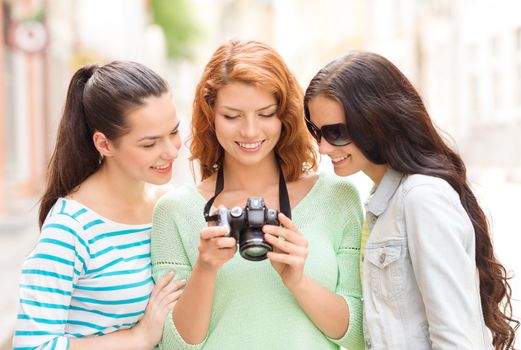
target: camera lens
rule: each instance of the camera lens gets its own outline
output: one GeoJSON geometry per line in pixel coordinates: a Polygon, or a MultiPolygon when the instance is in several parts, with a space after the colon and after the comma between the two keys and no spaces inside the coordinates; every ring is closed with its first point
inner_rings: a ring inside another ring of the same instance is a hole
{"type": "Polygon", "coordinates": [[[264,235],[262,231],[258,230],[247,229],[242,231],[239,238],[239,251],[242,257],[248,260],[254,261],[258,261],[263,260],[267,258],[267,253],[272,250],[272,246],[265,241],[264,240],[264,235]]]}
{"type": "Polygon", "coordinates": [[[263,255],[266,255],[268,251],[266,247],[260,246],[253,246],[243,250],[245,251],[242,251],[249,256],[255,257],[259,257],[263,255]]]}

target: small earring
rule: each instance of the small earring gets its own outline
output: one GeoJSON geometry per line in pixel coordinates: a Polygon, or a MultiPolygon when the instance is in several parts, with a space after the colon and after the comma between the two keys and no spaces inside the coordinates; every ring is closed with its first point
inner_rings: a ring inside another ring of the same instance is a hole
{"type": "Polygon", "coordinates": [[[99,158],[98,163],[101,164],[102,164],[102,163],[104,159],[104,155],[100,153],[99,156],[99,158]]]}
{"type": "Polygon", "coordinates": [[[218,164],[213,164],[212,168],[215,170],[218,170],[219,166],[218,164]]]}

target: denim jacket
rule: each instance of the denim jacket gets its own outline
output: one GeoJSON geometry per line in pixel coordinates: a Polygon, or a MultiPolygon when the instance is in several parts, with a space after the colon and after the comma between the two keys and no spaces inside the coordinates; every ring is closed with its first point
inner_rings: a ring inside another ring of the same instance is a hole
{"type": "Polygon", "coordinates": [[[389,168],[378,187],[374,189],[366,205],[367,220],[370,232],[363,261],[363,295],[366,348],[372,350],[389,349],[394,350],[451,349],[468,350],[493,349],[490,334],[484,323],[480,299],[478,274],[475,262],[475,238],[472,224],[460,201],[459,196],[447,182],[440,178],[422,175],[404,175],[389,168]]]}

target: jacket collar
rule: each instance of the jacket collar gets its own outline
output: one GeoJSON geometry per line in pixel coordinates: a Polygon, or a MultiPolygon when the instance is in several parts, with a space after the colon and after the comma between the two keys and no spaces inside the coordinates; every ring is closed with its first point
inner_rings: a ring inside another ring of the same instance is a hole
{"type": "Polygon", "coordinates": [[[379,185],[372,188],[369,198],[366,203],[366,210],[371,213],[378,217],[387,209],[390,200],[393,196],[399,186],[404,175],[389,167],[388,167],[379,185]]]}

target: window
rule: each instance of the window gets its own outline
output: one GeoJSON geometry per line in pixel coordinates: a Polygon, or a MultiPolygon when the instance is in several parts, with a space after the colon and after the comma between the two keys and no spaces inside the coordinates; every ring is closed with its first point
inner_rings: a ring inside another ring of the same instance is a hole
{"type": "Polygon", "coordinates": [[[502,109],[502,104],[501,83],[501,77],[499,72],[495,70],[492,73],[492,99],[493,97],[492,103],[493,113],[496,114],[498,109],[502,109]]]}
{"type": "Polygon", "coordinates": [[[477,76],[473,75],[469,77],[469,104],[470,114],[476,115],[479,116],[480,109],[479,88],[479,82],[477,76]]]}
{"type": "Polygon", "coordinates": [[[521,28],[517,28],[516,33],[516,47],[518,51],[518,53],[521,53],[521,28]]]}

